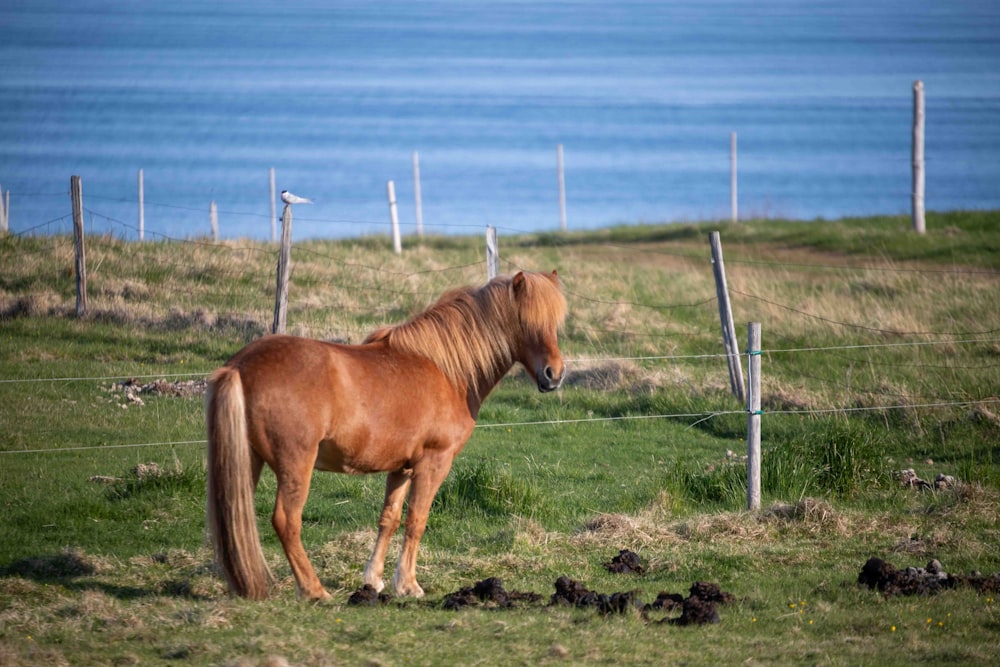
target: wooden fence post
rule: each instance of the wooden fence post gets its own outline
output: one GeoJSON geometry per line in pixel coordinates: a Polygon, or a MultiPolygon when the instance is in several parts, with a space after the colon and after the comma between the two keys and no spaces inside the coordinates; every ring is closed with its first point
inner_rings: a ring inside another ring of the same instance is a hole
{"type": "Polygon", "coordinates": [[[738,345],[729,297],[719,232],[715,231],[710,233],[710,239],[713,269],[715,280],[723,341],[726,354],[731,390],[738,401],[743,401],[745,396],[744,383],[738,345]]]}
{"type": "Polygon", "coordinates": [[[213,242],[218,242],[218,219],[217,208],[215,200],[210,201],[210,222],[212,238],[213,242]]]}
{"type": "Polygon", "coordinates": [[[738,203],[737,148],[737,132],[731,132],[730,141],[730,189],[731,221],[735,224],[738,220],[738,203]]]}
{"type": "Polygon", "coordinates": [[[924,139],[925,112],[924,103],[924,86],[922,80],[916,80],[913,85],[913,104],[912,159],[912,220],[914,230],[920,234],[925,233],[925,204],[924,139]]]}
{"type": "Polygon", "coordinates": [[[281,237],[281,243],[277,268],[277,281],[276,298],[272,333],[285,333],[286,327],[286,320],[290,266],[292,211],[291,205],[285,205],[282,216],[281,237]]]}
{"type": "Polygon", "coordinates": [[[488,280],[491,280],[497,276],[499,272],[499,258],[496,228],[487,224],[486,231],[487,274],[488,280]]]}
{"type": "Polygon", "coordinates": [[[749,385],[747,404],[748,419],[747,434],[747,496],[748,510],[755,511],[760,510],[761,500],[761,461],[760,438],[761,404],[761,332],[760,323],[752,322],[748,324],[748,363],[749,385]]]}
{"type": "Polygon", "coordinates": [[[137,183],[138,187],[138,238],[140,241],[144,240],[144,171],[140,168],[138,171],[137,183]]]}
{"type": "Polygon", "coordinates": [[[0,186],[0,233],[6,233],[9,229],[7,220],[6,211],[6,206],[3,200],[3,189],[1,184],[0,186]]]}
{"type": "Polygon", "coordinates": [[[401,242],[395,193],[394,182],[390,179],[387,183],[387,191],[392,229],[393,247],[395,254],[401,254],[401,242]]]}
{"type": "Polygon", "coordinates": [[[271,215],[270,219],[271,225],[271,242],[273,243],[277,242],[276,220],[276,195],[275,170],[272,166],[269,171],[270,201],[270,211],[271,215]]]}
{"type": "MultiPolygon", "coordinates": [[[[5,230],[9,230],[9,223],[10,201],[10,191],[9,189],[5,192],[3,206],[4,212],[3,216],[4,220],[5,230]]],[[[1,189],[0,194],[3,194],[1,189]]]]}
{"type": "Polygon", "coordinates": [[[76,312],[78,317],[85,315],[87,308],[87,286],[83,211],[82,184],[80,176],[72,175],[71,180],[71,190],[72,212],[74,228],[75,252],[76,290],[77,295],[76,302],[76,312]]]}
{"type": "Polygon", "coordinates": [[[566,216],[566,208],[565,185],[564,172],[563,145],[558,143],[557,150],[557,160],[558,182],[559,195],[560,217],[560,230],[565,231],[567,227],[566,216]]]}
{"type": "Polygon", "coordinates": [[[420,169],[419,164],[419,155],[417,151],[413,152],[414,193],[416,210],[416,223],[418,236],[423,236],[422,200],[421,189],[420,169]]]}

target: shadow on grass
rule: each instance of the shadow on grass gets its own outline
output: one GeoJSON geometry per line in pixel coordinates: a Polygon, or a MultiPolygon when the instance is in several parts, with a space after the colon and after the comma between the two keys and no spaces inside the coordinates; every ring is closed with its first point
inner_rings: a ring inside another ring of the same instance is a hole
{"type": "Polygon", "coordinates": [[[72,549],[66,549],[58,553],[27,557],[14,561],[8,566],[0,568],[0,578],[17,577],[45,584],[57,584],[69,590],[80,591],[99,591],[121,600],[133,600],[148,597],[163,596],[199,600],[207,600],[209,596],[199,594],[194,591],[190,582],[180,579],[173,579],[152,583],[148,586],[133,586],[92,579],[100,574],[98,566],[87,555],[72,549]]]}

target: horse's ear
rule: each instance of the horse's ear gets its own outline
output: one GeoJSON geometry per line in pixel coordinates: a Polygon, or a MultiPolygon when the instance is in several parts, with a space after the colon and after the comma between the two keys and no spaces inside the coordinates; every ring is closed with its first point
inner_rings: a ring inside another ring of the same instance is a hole
{"type": "Polygon", "coordinates": [[[525,288],[526,284],[526,279],[523,272],[519,272],[512,278],[512,285],[515,295],[520,295],[525,288]]]}

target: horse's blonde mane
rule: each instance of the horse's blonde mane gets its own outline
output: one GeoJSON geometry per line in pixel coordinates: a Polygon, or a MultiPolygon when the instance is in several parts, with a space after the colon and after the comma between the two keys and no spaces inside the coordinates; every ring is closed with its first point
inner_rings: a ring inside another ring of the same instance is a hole
{"type": "Polygon", "coordinates": [[[464,385],[478,391],[478,380],[487,377],[494,377],[506,371],[514,362],[515,345],[526,332],[556,328],[563,323],[566,313],[566,302],[554,275],[524,272],[523,295],[519,298],[515,296],[514,278],[501,275],[480,288],[465,287],[448,290],[431,306],[402,324],[380,328],[368,336],[364,342],[384,341],[395,349],[423,356],[434,362],[457,387],[464,385]]]}

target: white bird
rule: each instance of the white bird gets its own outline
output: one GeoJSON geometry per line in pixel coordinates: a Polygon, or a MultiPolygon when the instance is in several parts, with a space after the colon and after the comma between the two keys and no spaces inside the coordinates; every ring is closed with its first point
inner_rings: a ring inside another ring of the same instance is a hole
{"type": "Polygon", "coordinates": [[[284,189],[281,193],[281,200],[286,204],[303,204],[312,203],[311,199],[300,197],[291,193],[284,189]]]}

